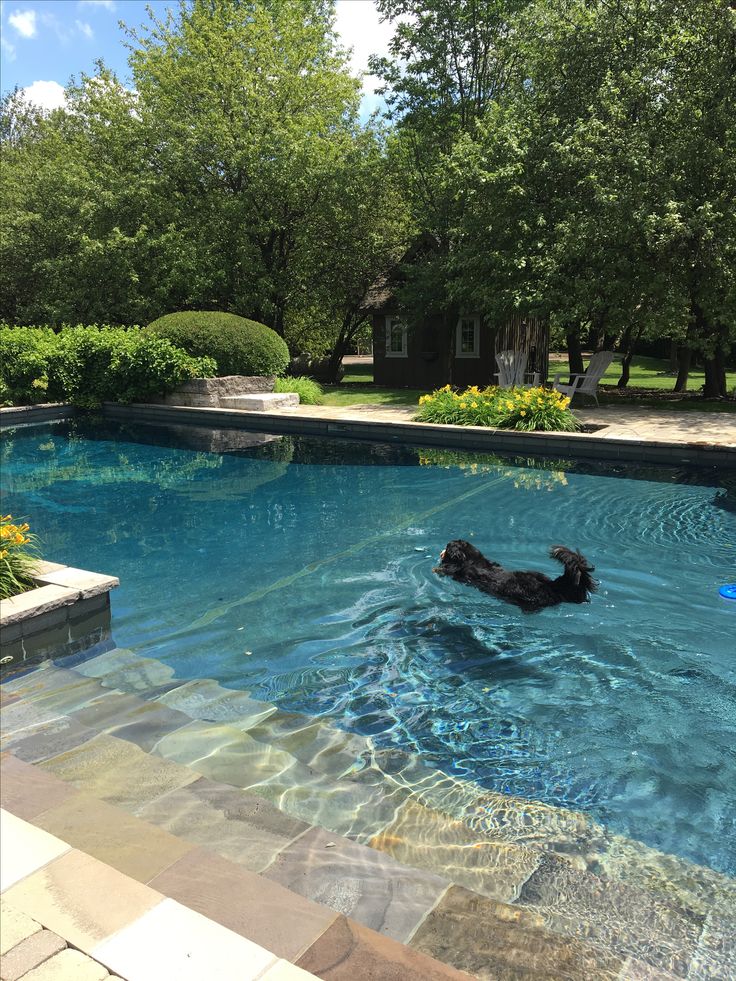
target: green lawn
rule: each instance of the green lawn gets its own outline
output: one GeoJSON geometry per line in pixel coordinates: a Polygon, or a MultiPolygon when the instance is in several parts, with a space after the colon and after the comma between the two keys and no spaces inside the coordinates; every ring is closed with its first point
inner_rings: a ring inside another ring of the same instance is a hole
{"type": "MultiPolygon", "coordinates": [[[[641,387],[668,391],[672,391],[675,381],[675,376],[668,374],[668,362],[661,360],[642,356],[633,358],[629,383],[629,387],[634,388],[641,387]]],[[[690,372],[688,380],[688,392],[696,394],[704,383],[704,373],[700,368],[690,372]]],[[[603,379],[603,384],[615,385],[621,373],[620,358],[618,354],[603,379]]],[[[728,373],[727,378],[727,385],[730,392],[736,384],[736,373],[728,373]]],[[[554,361],[549,371],[552,376],[558,368],[554,361]]],[[[565,361],[562,367],[567,367],[565,361]]]]}
{"type": "MultiPolygon", "coordinates": [[[[704,400],[696,395],[704,382],[704,374],[699,369],[690,373],[688,385],[688,397],[684,398],[672,392],[675,378],[667,374],[668,366],[666,361],[644,357],[634,357],[628,390],[621,392],[613,388],[601,391],[600,404],[646,406],[669,410],[736,412],[736,401],[704,400]]],[[[325,386],[325,404],[339,406],[362,404],[393,406],[417,405],[421,390],[405,388],[385,388],[373,385],[372,365],[349,365],[341,385],[325,386]]],[[[615,386],[620,374],[619,356],[602,380],[604,385],[615,386]]],[[[566,359],[550,364],[550,377],[567,366],[566,359]]],[[[729,373],[727,377],[729,392],[736,386],[736,373],[729,373]]],[[[586,399],[584,405],[593,405],[591,401],[586,399]]]]}
{"type": "Polygon", "coordinates": [[[348,365],[341,385],[325,385],[325,405],[346,406],[357,404],[368,404],[394,406],[417,405],[419,396],[425,393],[420,390],[405,388],[382,388],[373,384],[373,365],[348,365]]]}

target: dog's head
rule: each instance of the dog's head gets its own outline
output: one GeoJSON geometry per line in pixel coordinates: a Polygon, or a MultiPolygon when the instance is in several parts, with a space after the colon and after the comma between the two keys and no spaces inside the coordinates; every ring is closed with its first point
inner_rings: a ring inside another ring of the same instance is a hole
{"type": "Polygon", "coordinates": [[[482,553],[469,542],[462,540],[453,540],[447,544],[445,548],[440,554],[440,565],[433,570],[437,573],[445,575],[450,575],[467,564],[483,559],[482,553]]]}

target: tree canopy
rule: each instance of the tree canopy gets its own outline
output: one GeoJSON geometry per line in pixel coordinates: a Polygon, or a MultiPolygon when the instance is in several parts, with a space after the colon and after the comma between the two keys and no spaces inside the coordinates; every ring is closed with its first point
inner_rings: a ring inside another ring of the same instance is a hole
{"type": "Polygon", "coordinates": [[[359,88],[335,32],[333,3],[328,0],[193,0],[129,37],[131,82],[127,88],[104,65],[67,88],[67,107],[43,116],[12,92],[3,99],[0,316],[13,323],[144,322],[174,310],[217,309],[265,322],[298,349],[320,354],[331,349],[336,364],[365,318],[364,295],[416,242],[399,297],[409,324],[432,312],[443,312],[449,331],[462,309],[481,312],[492,325],[519,311],[547,315],[566,335],[572,368],[579,369],[582,337],[618,346],[629,357],[637,338],[672,338],[680,347],[679,389],[684,387],[693,353],[705,360],[707,394],[725,395],[725,364],[736,335],[736,9],[721,0],[375,0],[394,30],[388,57],[373,59],[372,70],[384,79],[383,119],[359,122],[359,88]]]}

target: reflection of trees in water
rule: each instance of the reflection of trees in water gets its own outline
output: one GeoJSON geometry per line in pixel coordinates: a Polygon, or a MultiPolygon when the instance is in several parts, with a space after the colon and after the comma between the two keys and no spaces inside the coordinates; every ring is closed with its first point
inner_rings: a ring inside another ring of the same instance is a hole
{"type": "MultiPolygon", "coordinates": [[[[264,437],[259,434],[235,433],[236,450],[241,451],[248,446],[247,436],[256,437],[249,442],[258,450],[252,457],[261,463],[259,467],[234,469],[226,465],[227,454],[204,451],[195,451],[139,461],[133,460],[123,443],[132,442],[162,447],[162,438],[168,436],[169,448],[177,434],[163,431],[151,433],[124,427],[115,429],[116,442],[101,449],[99,441],[111,439],[112,433],[97,429],[91,440],[88,432],[79,433],[79,426],[74,431],[62,434],[44,434],[36,446],[38,467],[13,471],[10,466],[14,453],[15,441],[12,435],[3,440],[0,459],[4,465],[4,494],[29,494],[58,484],[81,482],[97,488],[107,485],[130,483],[147,483],[161,490],[174,489],[183,496],[201,500],[221,500],[242,497],[260,486],[283,476],[292,457],[293,447],[289,437],[264,437]]],[[[201,443],[203,437],[212,441],[219,432],[192,427],[196,432],[184,432],[183,442],[201,443]]]]}
{"type": "Polygon", "coordinates": [[[419,461],[422,466],[438,466],[444,468],[458,468],[467,475],[486,473],[507,477],[512,480],[515,489],[552,491],[556,485],[567,485],[566,469],[572,467],[571,462],[566,460],[509,457],[503,457],[496,454],[470,454],[459,451],[436,449],[420,450],[419,461]]]}

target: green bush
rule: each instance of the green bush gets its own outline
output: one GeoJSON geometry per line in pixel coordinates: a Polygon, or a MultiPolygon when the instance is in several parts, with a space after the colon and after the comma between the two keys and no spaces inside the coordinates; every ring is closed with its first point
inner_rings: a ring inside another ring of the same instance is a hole
{"type": "Polygon", "coordinates": [[[149,324],[145,330],[164,337],[193,356],[209,356],[216,361],[218,375],[279,375],[285,371],[289,362],[289,353],[286,343],[276,332],[262,324],[228,313],[204,311],[175,313],[166,315],[149,324]]]}
{"type": "Polygon", "coordinates": [[[419,409],[415,417],[417,421],[446,424],[484,426],[494,428],[507,428],[522,431],[577,431],[581,425],[569,409],[570,400],[557,391],[541,387],[525,389],[521,388],[503,389],[492,387],[481,390],[474,386],[458,393],[448,385],[428,395],[422,395],[419,400],[419,409]]]}
{"type": "Polygon", "coordinates": [[[49,389],[48,368],[49,358],[55,344],[55,333],[49,328],[12,328],[0,326],[0,404],[31,404],[54,400],[60,396],[49,389]]]}
{"type": "Polygon", "coordinates": [[[275,380],[274,392],[287,393],[295,393],[299,395],[301,404],[320,405],[324,403],[324,393],[320,384],[310,378],[302,376],[291,376],[287,375],[275,380]]]}
{"type": "Polygon", "coordinates": [[[96,407],[104,401],[131,402],[166,394],[191,378],[213,376],[216,364],[209,358],[193,358],[164,338],[147,334],[141,330],[92,326],[64,327],[58,334],[44,328],[0,328],[0,380],[4,400],[13,404],[27,404],[41,399],[32,397],[34,392],[40,391],[37,381],[44,385],[44,400],[63,400],[82,407],[96,407]],[[42,374],[32,379],[32,375],[42,370],[42,374]]]}

